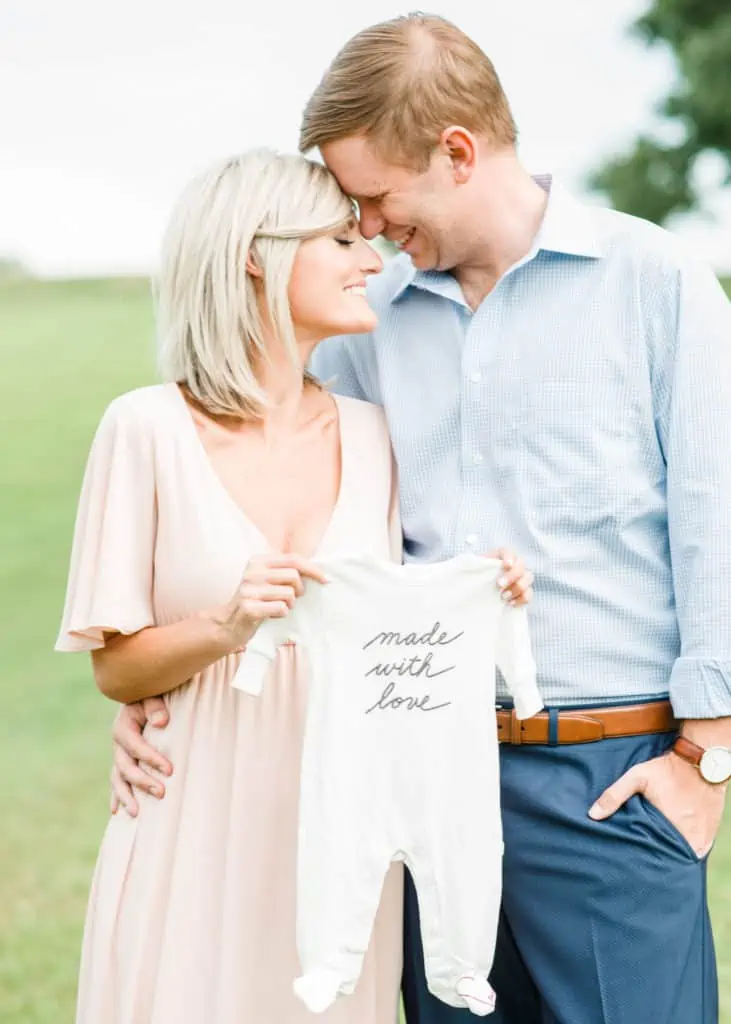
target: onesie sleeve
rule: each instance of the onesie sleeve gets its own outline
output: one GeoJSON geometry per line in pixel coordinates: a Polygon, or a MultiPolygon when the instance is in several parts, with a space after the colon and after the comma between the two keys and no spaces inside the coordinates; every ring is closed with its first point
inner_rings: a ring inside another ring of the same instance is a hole
{"type": "Polygon", "coordinates": [[[241,660],[232,680],[233,687],[254,696],[261,694],[266,675],[274,661],[278,648],[288,642],[300,642],[300,637],[297,627],[299,617],[295,607],[285,618],[265,620],[259,627],[242,654],[241,660]]]}
{"type": "Polygon", "coordinates": [[[517,717],[521,719],[529,718],[541,710],[543,702],[536,684],[536,667],[531,648],[527,611],[526,607],[513,607],[505,606],[500,620],[497,652],[497,665],[503,676],[514,701],[517,717]]]}
{"type": "Polygon", "coordinates": [[[77,511],[64,610],[55,649],[66,652],[94,650],[105,647],[105,633],[132,634],[155,624],[153,608],[153,571],[157,524],[156,489],[153,438],[147,421],[128,394],[116,399],[107,409],[98,427],[88,458],[77,511]]]}

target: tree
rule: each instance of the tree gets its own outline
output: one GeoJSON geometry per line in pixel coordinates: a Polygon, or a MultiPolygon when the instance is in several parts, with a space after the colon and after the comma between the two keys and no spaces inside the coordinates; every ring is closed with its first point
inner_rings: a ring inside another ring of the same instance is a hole
{"type": "Polygon", "coordinates": [[[696,161],[701,154],[713,152],[721,157],[727,167],[726,184],[731,183],[731,2],[727,0],[654,0],[648,12],[634,23],[631,31],[649,45],[665,44],[671,48],[678,68],[677,88],[659,105],[658,113],[678,129],[678,142],[665,145],[662,140],[646,135],[639,137],[630,151],[613,158],[591,175],[590,186],[606,194],[618,209],[661,223],[674,213],[682,213],[698,207],[701,202],[694,186],[693,173],[696,161]]]}

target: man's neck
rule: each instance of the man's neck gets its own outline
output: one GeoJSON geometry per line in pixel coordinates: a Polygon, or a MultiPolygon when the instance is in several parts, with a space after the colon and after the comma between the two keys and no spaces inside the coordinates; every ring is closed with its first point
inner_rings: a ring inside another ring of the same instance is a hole
{"type": "Polygon", "coordinates": [[[547,192],[525,171],[512,154],[493,158],[488,165],[483,192],[484,200],[479,202],[472,221],[472,235],[475,241],[465,258],[453,271],[468,304],[474,311],[492,290],[501,277],[530,251],[544,216],[548,199],[547,192]]]}

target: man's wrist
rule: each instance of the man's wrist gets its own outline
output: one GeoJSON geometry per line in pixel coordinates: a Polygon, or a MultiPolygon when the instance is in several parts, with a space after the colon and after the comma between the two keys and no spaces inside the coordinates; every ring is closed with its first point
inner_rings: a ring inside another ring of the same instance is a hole
{"type": "Polygon", "coordinates": [[[721,719],[697,720],[687,720],[682,723],[678,739],[673,748],[673,753],[694,767],[703,781],[725,791],[731,777],[731,718],[726,717],[721,719]]]}

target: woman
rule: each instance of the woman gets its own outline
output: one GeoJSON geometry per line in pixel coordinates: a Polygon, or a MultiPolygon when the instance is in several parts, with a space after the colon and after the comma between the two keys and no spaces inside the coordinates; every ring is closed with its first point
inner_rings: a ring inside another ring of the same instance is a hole
{"type": "MultiPolygon", "coordinates": [[[[241,651],[263,619],[285,615],[302,592],[303,578],[321,579],[316,558],[350,549],[400,560],[400,533],[389,439],[381,410],[356,400],[332,397],[303,370],[316,344],[329,335],[371,331],[375,319],[365,299],[365,279],[380,269],[380,260],[359,234],[352,207],[323,166],[259,151],[221,163],[191,184],[176,207],[164,244],[158,295],[161,365],[167,383],[120,396],[106,411],[91,450],[78,511],[66,605],[57,649],[91,651],[95,678],[104,695],[125,704],[163,693],[171,717],[163,749],[177,768],[162,803],[142,792],[138,817],[116,816],[109,822],[95,872],[85,932],[77,1024],[304,1024],[311,1017],[292,992],[298,970],[295,946],[295,849],[299,763],[306,696],[305,666],[296,646],[283,647],[261,698],[248,698],[229,686],[241,651]]],[[[401,874],[394,865],[387,878],[364,969],[356,992],[322,1015],[331,1024],[386,1024],[396,1019],[400,970],[401,874]]]]}

